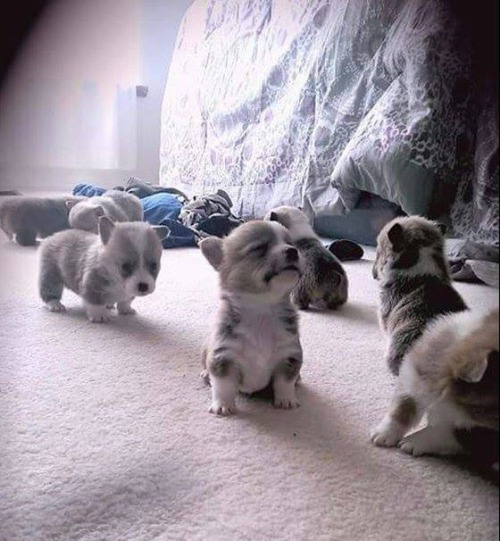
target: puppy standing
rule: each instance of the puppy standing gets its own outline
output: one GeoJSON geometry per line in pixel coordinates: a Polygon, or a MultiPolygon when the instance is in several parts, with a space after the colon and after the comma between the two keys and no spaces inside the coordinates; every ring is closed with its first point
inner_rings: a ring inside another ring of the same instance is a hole
{"type": "Polygon", "coordinates": [[[448,266],[445,259],[442,233],[437,224],[421,217],[411,217],[397,218],[386,225],[378,235],[376,258],[373,269],[373,275],[380,283],[380,305],[379,314],[381,325],[389,338],[389,344],[386,360],[392,373],[397,375],[405,354],[414,342],[422,333],[427,322],[442,314],[466,310],[467,306],[459,294],[452,286],[448,266]]]}
{"type": "Polygon", "coordinates": [[[92,232],[97,234],[99,219],[102,216],[107,216],[114,222],[143,221],[143,209],[140,201],[136,196],[117,190],[109,190],[101,196],[92,197],[76,202],[72,201],[67,204],[69,211],[69,223],[72,228],[92,232]]]}
{"type": "Polygon", "coordinates": [[[162,249],[161,240],[169,233],[168,228],[162,226],[154,227],[142,222],[135,222],[115,224],[107,217],[101,217],[99,221],[99,236],[80,230],[69,230],[58,233],[46,240],[41,246],[41,263],[39,284],[41,297],[51,311],[58,312],[65,309],[60,301],[65,286],[83,298],[85,309],[89,320],[93,322],[103,322],[110,320],[108,308],[116,303],[119,314],[134,314],[131,303],[136,296],[144,296],[154,292],[156,279],[159,272],[162,249]]]}
{"type": "Polygon", "coordinates": [[[212,401],[209,412],[220,415],[229,415],[235,411],[235,399],[238,392],[253,393],[272,385],[274,393],[274,405],[279,408],[290,409],[299,406],[295,390],[302,362],[302,352],[298,331],[297,314],[289,299],[290,292],[297,284],[301,271],[298,251],[294,248],[288,231],[278,223],[252,221],[240,226],[223,240],[213,237],[204,240],[199,244],[203,254],[215,269],[219,272],[221,292],[216,324],[203,358],[205,369],[201,375],[211,383],[212,401]]]}
{"type": "Polygon", "coordinates": [[[471,455],[480,465],[489,466],[498,461],[499,401],[499,313],[498,309],[486,314],[467,311],[441,316],[427,325],[424,332],[407,353],[399,375],[397,386],[390,408],[377,433],[376,444],[388,446],[398,445],[403,451],[416,456],[427,454],[450,455],[464,452],[471,455]],[[405,437],[405,433],[418,424],[424,413],[429,417],[426,427],[405,437]]]}
{"type": "Polygon", "coordinates": [[[346,273],[339,260],[329,251],[323,245],[311,226],[307,217],[300,209],[287,206],[282,206],[273,209],[266,214],[265,220],[280,222],[289,231],[294,245],[300,252],[303,262],[303,273],[298,285],[292,292],[292,302],[301,309],[307,309],[310,304],[331,309],[335,309],[348,301],[348,281],[346,273]]]}
{"type": "Polygon", "coordinates": [[[51,197],[13,196],[0,202],[0,227],[10,239],[23,246],[35,245],[38,237],[45,238],[52,234],[69,228],[67,203],[75,204],[82,200],[82,197],[63,196],[51,197]]]}

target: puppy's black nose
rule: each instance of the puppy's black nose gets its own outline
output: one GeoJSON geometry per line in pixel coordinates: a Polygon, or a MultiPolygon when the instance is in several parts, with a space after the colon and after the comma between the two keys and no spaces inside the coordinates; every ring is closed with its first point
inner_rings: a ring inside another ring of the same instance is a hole
{"type": "Polygon", "coordinates": [[[138,291],[142,293],[146,293],[149,289],[148,283],[140,282],[137,286],[138,291]]]}
{"type": "Polygon", "coordinates": [[[299,257],[298,252],[296,248],[291,247],[286,249],[286,257],[288,262],[294,262],[298,261],[299,257]]]}

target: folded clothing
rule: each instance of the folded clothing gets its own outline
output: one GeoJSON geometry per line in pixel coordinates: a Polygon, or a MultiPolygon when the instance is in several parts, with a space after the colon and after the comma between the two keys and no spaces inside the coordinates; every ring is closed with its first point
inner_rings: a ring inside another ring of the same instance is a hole
{"type": "Polygon", "coordinates": [[[144,220],[153,225],[166,225],[170,230],[170,235],[162,241],[164,248],[180,247],[185,246],[196,246],[196,236],[193,230],[179,222],[178,218],[183,206],[177,197],[171,194],[162,192],[144,197],[140,200],[142,204],[144,213],[144,220]]]}
{"type": "MultiPolygon", "coordinates": [[[[221,189],[213,194],[195,197],[190,202],[186,195],[174,188],[157,186],[145,181],[131,177],[126,183],[125,187],[115,187],[140,198],[144,213],[144,220],[153,225],[164,225],[170,228],[171,233],[163,242],[164,248],[187,246],[196,246],[199,239],[209,236],[224,237],[242,223],[242,219],[238,218],[231,213],[232,202],[228,194],[221,189]]],[[[73,190],[73,195],[83,195],[89,197],[102,195],[107,189],[80,182],[73,190]]]]}
{"type": "Polygon", "coordinates": [[[72,192],[74,196],[83,196],[90,197],[103,195],[107,190],[103,188],[86,183],[79,183],[74,187],[72,192]]]}

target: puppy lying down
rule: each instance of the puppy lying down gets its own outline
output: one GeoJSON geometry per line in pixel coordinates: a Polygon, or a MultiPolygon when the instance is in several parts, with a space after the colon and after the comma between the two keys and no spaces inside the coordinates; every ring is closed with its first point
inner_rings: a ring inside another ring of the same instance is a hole
{"type": "Polygon", "coordinates": [[[200,247],[205,257],[220,274],[220,301],[214,328],[203,356],[204,369],[201,376],[211,385],[212,401],[209,412],[219,415],[229,415],[235,412],[235,400],[238,392],[255,393],[271,385],[274,392],[274,404],[277,408],[290,409],[300,406],[296,394],[296,387],[302,362],[302,352],[298,330],[297,313],[290,301],[290,293],[298,282],[301,274],[301,265],[299,253],[292,243],[289,232],[281,225],[275,222],[251,221],[240,226],[224,239],[212,237],[201,241],[200,247]]]}
{"type": "Polygon", "coordinates": [[[80,201],[69,201],[67,205],[69,212],[68,220],[71,228],[92,232],[97,234],[99,219],[102,216],[107,216],[114,222],[131,222],[143,220],[143,209],[140,201],[136,196],[117,190],[109,190],[101,196],[86,198],[80,201]]]}
{"type": "Polygon", "coordinates": [[[324,247],[321,241],[314,231],[305,213],[298,208],[287,206],[281,206],[273,209],[266,214],[265,220],[278,222],[288,229],[294,245],[299,251],[302,257],[303,265],[303,272],[297,287],[292,291],[291,300],[300,309],[306,310],[310,305],[333,310],[346,303],[348,298],[348,278],[341,263],[334,254],[324,247]]]}

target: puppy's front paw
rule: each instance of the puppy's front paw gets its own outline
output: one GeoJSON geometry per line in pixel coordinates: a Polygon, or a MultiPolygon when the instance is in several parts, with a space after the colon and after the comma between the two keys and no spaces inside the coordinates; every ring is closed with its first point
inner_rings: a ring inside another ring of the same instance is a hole
{"type": "Polygon", "coordinates": [[[104,315],[89,315],[88,318],[91,323],[97,323],[101,324],[104,323],[108,323],[112,318],[108,316],[104,315]]]}
{"type": "Polygon", "coordinates": [[[47,309],[51,312],[58,313],[66,311],[65,307],[60,301],[56,300],[52,300],[46,303],[47,309]]]}
{"type": "Polygon", "coordinates": [[[274,407],[280,409],[286,409],[288,410],[298,408],[300,405],[299,401],[295,398],[281,398],[279,399],[275,399],[274,403],[274,407]]]}
{"type": "Polygon", "coordinates": [[[370,438],[373,444],[380,447],[394,447],[398,444],[402,437],[401,430],[395,423],[384,419],[376,428],[372,430],[370,434],[370,438]]]}
{"type": "Polygon", "coordinates": [[[209,408],[208,412],[220,416],[230,416],[236,412],[235,404],[225,404],[218,402],[213,402],[209,408]]]}
{"type": "Polygon", "coordinates": [[[429,426],[407,436],[400,441],[399,448],[406,453],[418,457],[426,454],[441,455],[452,455],[460,452],[461,448],[451,432],[443,428],[429,426]]]}
{"type": "Polygon", "coordinates": [[[135,309],[129,306],[123,307],[118,306],[118,313],[121,315],[136,315],[137,313],[135,309]]]}
{"type": "Polygon", "coordinates": [[[90,322],[95,323],[104,323],[110,321],[112,318],[106,306],[96,305],[86,305],[86,313],[88,318],[90,322]]]}

